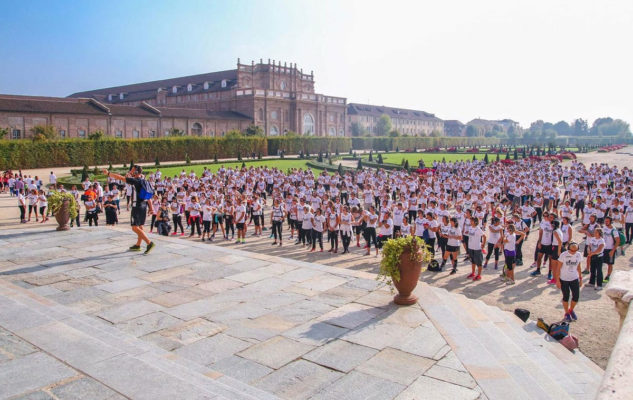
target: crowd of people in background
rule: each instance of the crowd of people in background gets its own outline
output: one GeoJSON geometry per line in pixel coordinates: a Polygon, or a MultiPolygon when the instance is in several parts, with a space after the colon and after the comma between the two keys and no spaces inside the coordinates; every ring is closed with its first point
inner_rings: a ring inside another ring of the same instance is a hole
{"type": "MultiPolygon", "coordinates": [[[[589,275],[588,284],[598,290],[609,280],[616,257],[633,239],[633,173],[631,169],[600,164],[584,165],[575,161],[566,166],[548,161],[524,159],[513,163],[457,162],[436,162],[427,170],[414,172],[367,169],[332,174],[305,169],[282,170],[265,167],[220,168],[216,173],[205,168],[201,175],[183,170],[175,176],[166,176],[158,169],[144,176],[155,187],[148,218],[150,233],[185,236],[211,242],[221,240],[244,244],[248,237],[270,236],[272,246],[294,245],[304,247],[309,252],[350,253],[355,247],[364,254],[376,256],[387,239],[411,235],[422,239],[438,261],[439,269],[458,274],[458,256],[461,252],[470,267],[466,278],[480,281],[484,270],[497,270],[501,279],[509,285],[515,284],[515,269],[531,261],[532,277],[547,275],[548,283],[562,290],[565,319],[571,321],[577,318],[574,308],[578,301],[584,275],[589,275]],[[523,245],[530,235],[537,235],[536,247],[528,249],[523,245]]],[[[66,190],[51,171],[47,186],[39,178],[6,172],[2,182],[2,191],[17,197],[22,223],[47,219],[46,190],[56,189],[72,193],[85,212],[72,223],[98,226],[100,213],[105,213],[106,225],[117,225],[122,206],[129,210],[134,188],[113,178],[104,183],[83,181],[80,192],[75,185],[66,190]]]]}

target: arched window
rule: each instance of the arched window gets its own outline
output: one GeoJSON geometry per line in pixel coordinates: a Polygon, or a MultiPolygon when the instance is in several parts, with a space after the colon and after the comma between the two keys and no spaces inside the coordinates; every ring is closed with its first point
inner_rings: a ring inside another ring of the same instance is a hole
{"type": "Polygon", "coordinates": [[[306,113],[305,115],[304,113],[303,123],[303,127],[302,131],[304,135],[314,135],[315,130],[314,127],[314,118],[310,113],[306,113]]]}
{"type": "Polygon", "coordinates": [[[258,119],[260,120],[264,120],[264,112],[262,108],[261,107],[258,111],[258,119]]]}
{"type": "Polygon", "coordinates": [[[339,136],[344,136],[344,130],[345,129],[341,128],[339,130],[339,136]]]}
{"type": "Polygon", "coordinates": [[[329,128],[328,132],[329,136],[336,136],[336,129],[333,127],[329,127],[329,128]]]}
{"type": "Polygon", "coordinates": [[[279,134],[279,130],[277,126],[275,125],[273,125],[270,127],[269,136],[278,136],[279,134]]]}
{"type": "Polygon", "coordinates": [[[196,123],[193,124],[191,130],[192,135],[197,136],[201,136],[202,134],[202,128],[201,124],[196,122],[196,123]]]}
{"type": "Polygon", "coordinates": [[[272,111],[271,113],[271,117],[273,120],[277,120],[278,119],[278,115],[277,111],[272,111]]]}

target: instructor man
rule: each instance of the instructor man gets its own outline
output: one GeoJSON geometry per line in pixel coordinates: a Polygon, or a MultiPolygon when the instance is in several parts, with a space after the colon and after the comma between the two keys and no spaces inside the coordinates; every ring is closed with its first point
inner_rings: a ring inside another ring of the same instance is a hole
{"type": "Polygon", "coordinates": [[[132,195],[131,221],[132,229],[137,235],[137,243],[128,249],[134,251],[140,251],[142,240],[147,244],[144,254],[148,254],[156,245],[149,239],[143,229],[145,222],[147,213],[148,205],[151,212],[153,213],[153,206],[151,201],[144,200],[139,198],[139,194],[143,186],[144,179],[142,173],[142,166],[135,165],[131,167],[130,171],[124,176],[111,172],[106,169],[102,170],[104,174],[115,179],[123,181],[131,185],[134,189],[132,195]]]}

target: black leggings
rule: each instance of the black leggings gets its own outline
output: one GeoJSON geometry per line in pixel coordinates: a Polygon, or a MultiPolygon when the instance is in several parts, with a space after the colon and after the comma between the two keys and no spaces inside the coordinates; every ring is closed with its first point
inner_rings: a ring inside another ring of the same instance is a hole
{"type": "Polygon", "coordinates": [[[233,222],[233,216],[228,216],[228,214],[225,218],[225,233],[227,236],[228,238],[229,230],[231,231],[231,235],[234,236],[235,232],[235,226],[233,222]]]}
{"type": "Polygon", "coordinates": [[[341,235],[341,239],[344,251],[347,251],[349,247],[349,245],[351,241],[351,236],[348,232],[347,234],[343,233],[341,235]]]}
{"type": "Polygon", "coordinates": [[[633,239],[633,223],[625,223],[626,240],[627,244],[631,244],[631,242],[633,239]]]}
{"type": "Polygon", "coordinates": [[[571,291],[572,302],[579,302],[580,288],[579,280],[577,278],[576,280],[570,281],[560,280],[561,284],[561,290],[563,297],[563,302],[569,302],[570,293],[571,291]]]}
{"type": "Polygon", "coordinates": [[[328,231],[328,240],[330,243],[331,250],[332,249],[338,249],[338,230],[334,231],[328,231]]]}
{"type": "Polygon", "coordinates": [[[429,251],[431,252],[432,256],[435,256],[435,244],[436,238],[429,238],[425,239],[425,242],[428,247],[429,251]]]}
{"type": "Polygon", "coordinates": [[[150,226],[150,231],[152,231],[155,226],[155,224],[157,216],[156,214],[152,214],[150,226]]]}
{"type": "Polygon", "coordinates": [[[273,235],[276,242],[278,238],[281,243],[282,239],[282,221],[273,221],[272,223],[272,227],[273,235]]]}
{"type": "Polygon", "coordinates": [[[211,221],[203,220],[203,233],[210,233],[211,223],[211,221]]]}
{"type": "Polygon", "coordinates": [[[495,262],[496,263],[499,261],[500,251],[499,247],[495,247],[495,244],[491,243],[487,243],[487,248],[486,263],[491,257],[494,250],[495,262]]]}
{"type": "Polygon", "coordinates": [[[182,234],[183,232],[184,234],[184,228],[182,222],[182,216],[178,214],[176,215],[172,215],[172,219],[174,227],[174,233],[177,233],[178,229],[179,226],[182,234]]]}
{"type": "Polygon", "coordinates": [[[86,218],[89,224],[89,226],[92,226],[92,222],[94,221],[94,225],[97,226],[98,226],[98,215],[95,210],[95,212],[90,212],[86,214],[86,218]]]}
{"type": "Polygon", "coordinates": [[[377,238],[376,233],[376,229],[372,227],[369,227],[365,228],[365,237],[367,244],[368,250],[369,248],[370,250],[372,242],[374,244],[375,248],[378,248],[377,238]]]}
{"type": "Polygon", "coordinates": [[[25,206],[19,206],[20,212],[20,219],[21,221],[25,220],[25,216],[26,210],[25,206]]]}
{"type": "Polygon", "coordinates": [[[314,250],[316,247],[316,242],[318,239],[319,243],[320,249],[323,250],[323,233],[312,229],[312,249],[314,250]]]}
{"type": "Polygon", "coordinates": [[[202,235],[201,234],[200,217],[198,216],[194,217],[190,217],[189,222],[191,226],[191,235],[194,235],[195,230],[197,229],[197,231],[198,235],[202,235]]]}
{"type": "Polygon", "coordinates": [[[603,277],[603,257],[598,255],[591,256],[590,265],[590,278],[589,283],[590,285],[597,284],[598,287],[602,287],[603,277]]]}
{"type": "Polygon", "coordinates": [[[443,257],[446,250],[446,247],[448,239],[440,236],[438,236],[437,241],[438,241],[438,245],[441,250],[442,257],[443,257]]]}

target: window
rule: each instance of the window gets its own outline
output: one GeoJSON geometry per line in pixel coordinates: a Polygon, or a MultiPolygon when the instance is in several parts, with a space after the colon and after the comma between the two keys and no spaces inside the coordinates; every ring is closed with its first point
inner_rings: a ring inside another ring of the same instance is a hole
{"type": "Polygon", "coordinates": [[[203,135],[202,134],[202,128],[201,124],[196,122],[196,123],[193,124],[191,130],[192,135],[199,136],[203,135]]]}
{"type": "Polygon", "coordinates": [[[15,139],[20,139],[21,137],[21,130],[17,129],[13,129],[12,132],[12,138],[15,139]]]}
{"type": "Polygon", "coordinates": [[[279,134],[279,130],[277,126],[273,125],[270,128],[269,136],[278,136],[279,134]]]}
{"type": "Polygon", "coordinates": [[[336,131],[334,127],[329,127],[329,128],[328,132],[329,136],[336,136],[336,131]]]}
{"type": "Polygon", "coordinates": [[[271,117],[273,120],[277,120],[278,116],[278,115],[277,111],[272,111],[271,113],[271,117]]]}
{"type": "Polygon", "coordinates": [[[170,132],[169,130],[164,130],[164,136],[169,136],[170,132]]]}
{"type": "Polygon", "coordinates": [[[133,130],[133,138],[139,138],[140,134],[139,136],[139,131],[137,130],[133,130]]]}
{"type": "Polygon", "coordinates": [[[261,107],[258,111],[258,119],[260,120],[264,120],[264,112],[262,108],[261,107]]]}
{"type": "Polygon", "coordinates": [[[62,138],[66,138],[66,131],[61,129],[59,131],[59,136],[62,138]]]}
{"type": "Polygon", "coordinates": [[[339,130],[339,136],[344,136],[344,130],[345,129],[341,128],[339,130]]]}
{"type": "Polygon", "coordinates": [[[115,133],[115,137],[118,138],[122,138],[123,136],[123,132],[120,130],[116,130],[115,133]]]}
{"type": "Polygon", "coordinates": [[[286,90],[286,83],[283,79],[280,83],[280,86],[281,90],[286,90]]]}
{"type": "Polygon", "coordinates": [[[304,113],[303,124],[303,129],[302,131],[304,135],[314,135],[314,118],[310,113],[306,113],[305,115],[304,113]]]}
{"type": "Polygon", "coordinates": [[[86,132],[87,131],[79,129],[81,130],[78,130],[78,137],[83,138],[87,137],[86,136],[86,132]]]}
{"type": "Polygon", "coordinates": [[[156,136],[156,131],[154,130],[150,130],[149,133],[149,137],[151,138],[155,138],[156,136]]]}
{"type": "Polygon", "coordinates": [[[334,122],[334,114],[331,113],[329,116],[329,120],[330,122],[334,122]]]}

